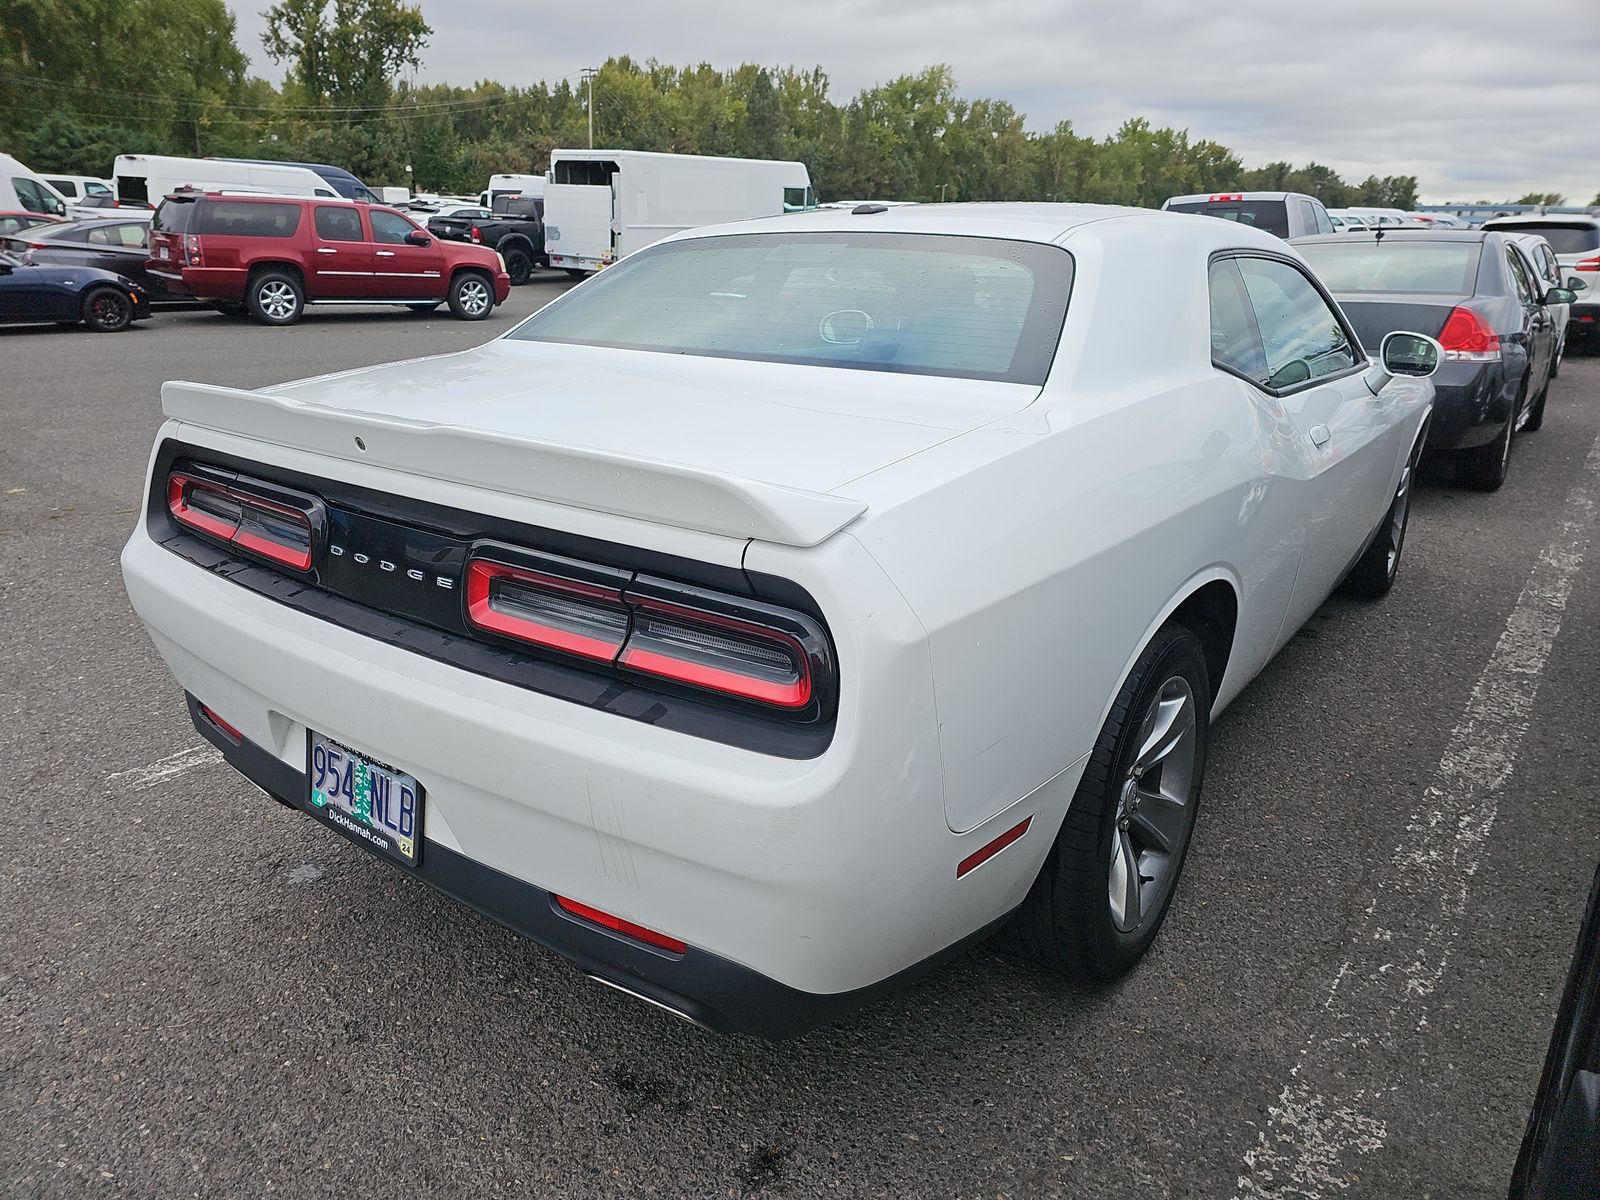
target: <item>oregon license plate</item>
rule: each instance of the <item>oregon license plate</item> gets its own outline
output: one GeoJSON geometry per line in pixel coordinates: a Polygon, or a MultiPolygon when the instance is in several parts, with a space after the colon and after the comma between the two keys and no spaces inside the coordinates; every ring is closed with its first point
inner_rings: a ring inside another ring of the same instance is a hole
{"type": "Polygon", "coordinates": [[[340,831],[409,866],[417,865],[422,841],[423,793],[416,779],[313,731],[308,738],[308,810],[340,831]]]}

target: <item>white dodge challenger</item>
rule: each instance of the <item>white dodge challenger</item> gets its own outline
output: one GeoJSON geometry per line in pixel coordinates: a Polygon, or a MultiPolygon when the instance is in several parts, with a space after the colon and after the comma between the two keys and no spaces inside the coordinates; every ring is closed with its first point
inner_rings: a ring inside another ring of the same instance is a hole
{"type": "Polygon", "coordinates": [[[1302,261],[1279,239],[1219,220],[1090,205],[863,207],[690,231],[627,258],[481,348],[250,391],[169,382],[142,516],[121,557],[129,597],[188,697],[196,728],[259,788],[628,993],[709,1027],[779,1038],[815,1027],[1000,927],[1045,964],[1090,982],[1125,973],[1149,946],[1167,912],[1195,823],[1211,721],[1336,587],[1378,597],[1394,581],[1441,349],[1425,336],[1392,333],[1374,360],[1302,261]]]}

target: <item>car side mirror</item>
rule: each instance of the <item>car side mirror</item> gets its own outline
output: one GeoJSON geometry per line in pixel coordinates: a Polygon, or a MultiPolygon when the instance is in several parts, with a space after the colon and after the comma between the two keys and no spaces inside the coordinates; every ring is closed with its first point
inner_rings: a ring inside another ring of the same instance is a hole
{"type": "Polygon", "coordinates": [[[1433,376],[1442,361],[1442,347],[1435,339],[1420,334],[1403,331],[1394,331],[1385,336],[1380,347],[1380,358],[1384,369],[1389,375],[1425,378],[1433,376]]]}
{"type": "Polygon", "coordinates": [[[1588,284],[1583,280],[1576,276],[1571,276],[1566,280],[1565,285],[1566,288],[1576,293],[1588,290],[1588,284]]]}
{"type": "Polygon", "coordinates": [[[1575,289],[1560,287],[1553,287],[1548,290],[1543,299],[1543,304],[1552,305],[1571,304],[1576,302],[1577,297],[1575,289]]]}
{"type": "Polygon", "coordinates": [[[427,234],[420,231],[416,231],[407,234],[405,239],[407,243],[415,246],[427,246],[431,244],[432,238],[427,234]]]}

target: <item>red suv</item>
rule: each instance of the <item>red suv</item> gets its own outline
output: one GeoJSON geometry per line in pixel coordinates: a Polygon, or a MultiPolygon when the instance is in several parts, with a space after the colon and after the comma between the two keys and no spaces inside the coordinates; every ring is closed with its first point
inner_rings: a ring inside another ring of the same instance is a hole
{"type": "Polygon", "coordinates": [[[153,216],[147,269],[175,292],[201,299],[229,314],[246,311],[265,324],[286,325],[298,320],[306,303],[387,303],[427,313],[446,301],[457,318],[481,321],[509,295],[510,281],[500,256],[488,248],[438,239],[395,210],[353,201],[195,191],[169,195],[153,216]]]}

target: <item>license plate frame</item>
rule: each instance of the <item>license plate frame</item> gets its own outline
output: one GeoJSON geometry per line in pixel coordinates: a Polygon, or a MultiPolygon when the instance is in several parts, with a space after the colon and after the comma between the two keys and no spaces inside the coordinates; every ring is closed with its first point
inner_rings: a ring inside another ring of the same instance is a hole
{"type": "Polygon", "coordinates": [[[313,817],[383,857],[409,868],[419,867],[423,842],[425,791],[415,777],[323,733],[308,729],[306,744],[306,786],[301,805],[313,817]],[[408,813],[404,800],[409,791],[411,803],[408,813]]]}

